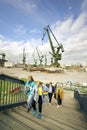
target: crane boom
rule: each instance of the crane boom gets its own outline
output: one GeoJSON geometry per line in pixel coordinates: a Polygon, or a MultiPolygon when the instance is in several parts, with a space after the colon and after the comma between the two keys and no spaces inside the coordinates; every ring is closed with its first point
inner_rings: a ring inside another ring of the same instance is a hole
{"type": "Polygon", "coordinates": [[[48,24],[47,28],[48,27],[54,38],[58,45],[59,45],[59,43],[56,38],[54,34],[48,24]]]}
{"type": "Polygon", "coordinates": [[[64,51],[62,44],[59,43],[56,38],[54,34],[49,26],[49,25],[45,27],[44,28],[45,32],[42,39],[43,40],[46,34],[47,33],[49,41],[51,48],[52,52],[49,53],[53,56],[54,60],[54,65],[58,66],[59,62],[58,64],[58,60],[62,60],[61,59],[60,49],[63,53],[64,51]],[[54,48],[53,43],[51,39],[50,33],[51,33],[57,44],[57,47],[55,47],[54,48]]]}
{"type": "Polygon", "coordinates": [[[42,53],[38,50],[37,46],[36,48],[37,54],[39,58],[40,64],[41,65],[43,61],[44,56],[41,54],[40,56],[39,52],[42,53]]]}
{"type": "Polygon", "coordinates": [[[37,65],[37,59],[35,59],[35,53],[33,51],[33,54],[32,54],[35,65],[37,65]]]}
{"type": "Polygon", "coordinates": [[[52,42],[49,31],[49,26],[45,27],[44,29],[46,32],[45,32],[43,37],[42,40],[44,39],[46,33],[47,31],[48,36],[51,47],[51,49],[54,55],[55,53],[55,52],[52,42]]]}

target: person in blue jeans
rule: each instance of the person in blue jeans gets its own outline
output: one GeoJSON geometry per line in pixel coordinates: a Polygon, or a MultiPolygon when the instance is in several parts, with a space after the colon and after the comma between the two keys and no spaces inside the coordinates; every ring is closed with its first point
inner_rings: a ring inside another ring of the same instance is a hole
{"type": "Polygon", "coordinates": [[[48,94],[49,100],[49,104],[50,106],[52,102],[52,98],[54,91],[54,85],[53,87],[52,82],[50,82],[48,86],[48,94]]]}
{"type": "Polygon", "coordinates": [[[25,83],[24,88],[26,92],[27,96],[27,113],[29,111],[32,106],[33,94],[33,89],[35,85],[34,79],[33,78],[31,74],[29,77],[28,75],[28,79],[25,83]]]}
{"type": "Polygon", "coordinates": [[[43,118],[42,117],[42,101],[43,103],[42,99],[43,101],[42,97],[43,99],[42,94],[43,94],[42,85],[43,83],[39,81],[40,82],[36,82],[38,83],[34,86],[33,95],[34,93],[33,98],[33,103],[34,115],[36,115],[37,113],[36,103],[38,103],[38,120],[39,119],[43,118]]]}
{"type": "Polygon", "coordinates": [[[43,95],[42,85],[43,83],[39,81],[40,82],[36,82],[38,83],[34,86],[33,95],[34,93],[33,98],[33,105],[34,115],[36,115],[37,113],[36,103],[38,103],[38,120],[39,119],[43,118],[42,117],[42,93],[43,95]]]}

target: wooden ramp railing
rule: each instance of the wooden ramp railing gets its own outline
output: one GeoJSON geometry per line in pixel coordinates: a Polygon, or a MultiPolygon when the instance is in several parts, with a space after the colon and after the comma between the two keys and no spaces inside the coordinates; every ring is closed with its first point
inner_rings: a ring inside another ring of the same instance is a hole
{"type": "Polygon", "coordinates": [[[0,111],[11,108],[22,105],[26,103],[26,95],[23,93],[24,81],[21,80],[10,76],[4,74],[0,74],[0,111]]]}
{"type": "Polygon", "coordinates": [[[14,108],[14,109],[2,112],[0,112],[0,129],[3,130],[22,130],[55,130],[87,130],[87,121],[83,115],[80,111],[80,108],[77,100],[75,99],[74,98],[74,93],[71,91],[66,91],[65,89],[65,97],[63,103],[63,107],[61,107],[57,108],[56,106],[57,104],[55,99],[53,98],[51,107],[50,105],[49,107],[48,101],[45,105],[44,103],[43,106],[42,119],[38,119],[36,115],[35,117],[33,114],[33,110],[31,108],[31,111],[27,113],[26,110],[26,105],[25,107],[23,106],[22,108],[22,106],[14,108]]]}

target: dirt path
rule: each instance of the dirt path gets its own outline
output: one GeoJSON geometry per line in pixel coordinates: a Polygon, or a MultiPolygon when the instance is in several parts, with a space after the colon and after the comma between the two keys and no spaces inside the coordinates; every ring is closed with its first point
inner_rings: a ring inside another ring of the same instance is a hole
{"type": "Polygon", "coordinates": [[[61,82],[65,82],[70,81],[74,82],[87,83],[87,72],[67,72],[67,71],[63,73],[53,73],[39,72],[35,71],[31,72],[28,72],[24,70],[21,68],[4,68],[0,67],[0,73],[2,73],[6,74],[20,78],[27,78],[29,74],[30,75],[31,74],[34,78],[34,79],[38,81],[38,80],[42,81],[46,83],[52,81],[54,83],[60,81],[61,82]]]}

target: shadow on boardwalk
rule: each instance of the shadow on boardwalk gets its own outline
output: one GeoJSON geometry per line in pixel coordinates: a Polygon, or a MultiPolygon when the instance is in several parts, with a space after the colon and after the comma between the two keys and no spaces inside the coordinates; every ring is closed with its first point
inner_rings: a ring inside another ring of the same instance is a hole
{"type": "Polygon", "coordinates": [[[57,100],[53,99],[53,102],[51,106],[48,105],[48,101],[47,103],[43,105],[43,110],[42,119],[38,119],[37,116],[33,116],[33,111],[31,110],[28,114],[26,111],[26,107],[18,107],[12,110],[9,110],[5,112],[0,112],[0,130],[87,130],[87,121],[84,117],[80,111],[78,101],[74,99],[73,94],[73,92],[69,91],[65,91],[65,97],[63,103],[63,107],[57,108],[56,105],[56,101],[57,100]]]}

